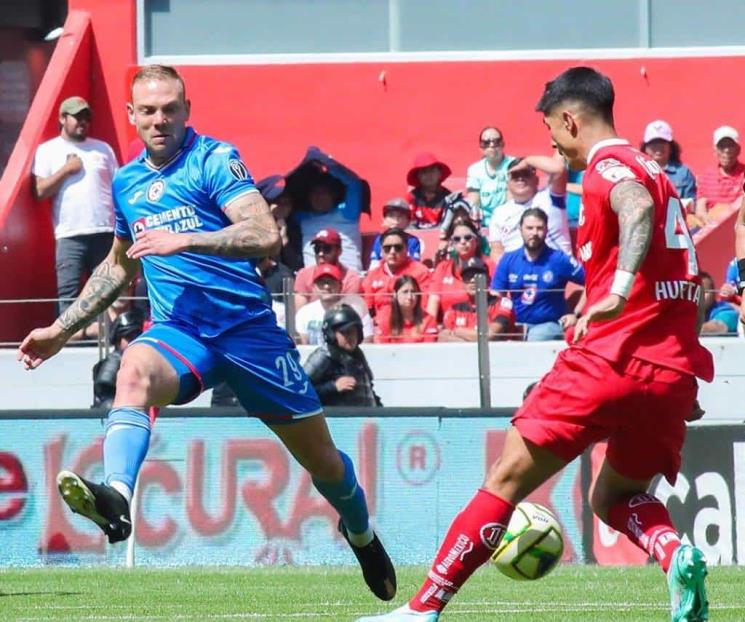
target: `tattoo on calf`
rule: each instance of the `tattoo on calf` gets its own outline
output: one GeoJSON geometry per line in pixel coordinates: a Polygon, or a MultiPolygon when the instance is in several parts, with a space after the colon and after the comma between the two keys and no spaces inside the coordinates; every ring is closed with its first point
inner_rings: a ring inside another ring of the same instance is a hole
{"type": "Polygon", "coordinates": [[[654,202],[647,189],[636,181],[623,181],[613,188],[610,195],[611,207],[618,214],[619,230],[619,252],[617,269],[633,273],[638,271],[647,254],[651,240],[654,222],[654,202]]]}

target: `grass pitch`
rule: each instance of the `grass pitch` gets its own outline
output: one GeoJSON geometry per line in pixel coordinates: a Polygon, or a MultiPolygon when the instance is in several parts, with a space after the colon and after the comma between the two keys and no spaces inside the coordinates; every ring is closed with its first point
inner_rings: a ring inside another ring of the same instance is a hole
{"type": "MultiPolygon", "coordinates": [[[[136,570],[54,568],[0,571],[0,621],[208,621],[229,620],[353,622],[358,616],[385,612],[405,602],[418,586],[426,570],[422,567],[399,569],[399,594],[392,605],[377,601],[364,585],[357,568],[333,569],[283,568],[276,569],[203,568],[136,570]]],[[[664,577],[656,567],[610,568],[563,566],[540,582],[515,582],[501,576],[494,568],[482,568],[461,591],[442,617],[442,622],[575,622],[666,622],[669,618],[664,577]]],[[[745,568],[710,568],[709,591],[712,622],[742,622],[745,618],[745,568]]]]}

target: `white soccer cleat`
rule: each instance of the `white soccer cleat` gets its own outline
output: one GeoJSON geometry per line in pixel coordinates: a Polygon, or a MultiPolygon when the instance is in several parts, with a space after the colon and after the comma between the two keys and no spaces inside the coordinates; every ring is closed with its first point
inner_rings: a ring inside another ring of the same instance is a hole
{"type": "Polygon", "coordinates": [[[356,622],[437,622],[439,619],[439,612],[434,611],[424,612],[418,612],[411,609],[407,604],[386,614],[357,618],[356,622]]]}

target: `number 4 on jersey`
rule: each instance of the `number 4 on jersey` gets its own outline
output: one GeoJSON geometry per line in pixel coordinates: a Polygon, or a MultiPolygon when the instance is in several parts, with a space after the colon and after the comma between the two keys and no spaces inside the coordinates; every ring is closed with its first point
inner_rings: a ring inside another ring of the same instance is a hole
{"type": "Polygon", "coordinates": [[[666,247],[672,249],[688,250],[688,273],[693,276],[698,275],[699,271],[694,244],[687,227],[680,201],[677,197],[670,197],[667,207],[665,229],[666,247]]]}

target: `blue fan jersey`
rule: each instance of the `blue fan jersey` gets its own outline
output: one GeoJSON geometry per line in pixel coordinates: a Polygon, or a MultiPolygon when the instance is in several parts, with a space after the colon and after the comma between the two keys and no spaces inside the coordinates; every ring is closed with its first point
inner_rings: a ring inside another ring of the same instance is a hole
{"type": "Polygon", "coordinates": [[[583,286],[585,282],[584,268],[573,258],[558,250],[546,246],[543,251],[535,260],[531,260],[526,253],[524,247],[506,253],[501,257],[491,284],[492,290],[509,292],[513,302],[517,321],[530,325],[556,321],[567,312],[564,288],[569,281],[583,286]]]}
{"type": "MultiPolygon", "coordinates": [[[[145,152],[118,171],[113,182],[116,221],[115,234],[121,239],[133,241],[137,232],[152,229],[167,229],[177,233],[217,231],[232,224],[223,211],[230,202],[245,194],[258,191],[235,146],[198,134],[188,127],[182,148],[168,161],[157,168],[145,158],[145,152]]],[[[271,314],[270,299],[253,260],[184,252],[173,256],[146,256],[141,259],[151,304],[152,317],[155,322],[175,321],[190,327],[194,334],[208,337],[221,334],[240,323],[258,316],[271,314]]]]}

